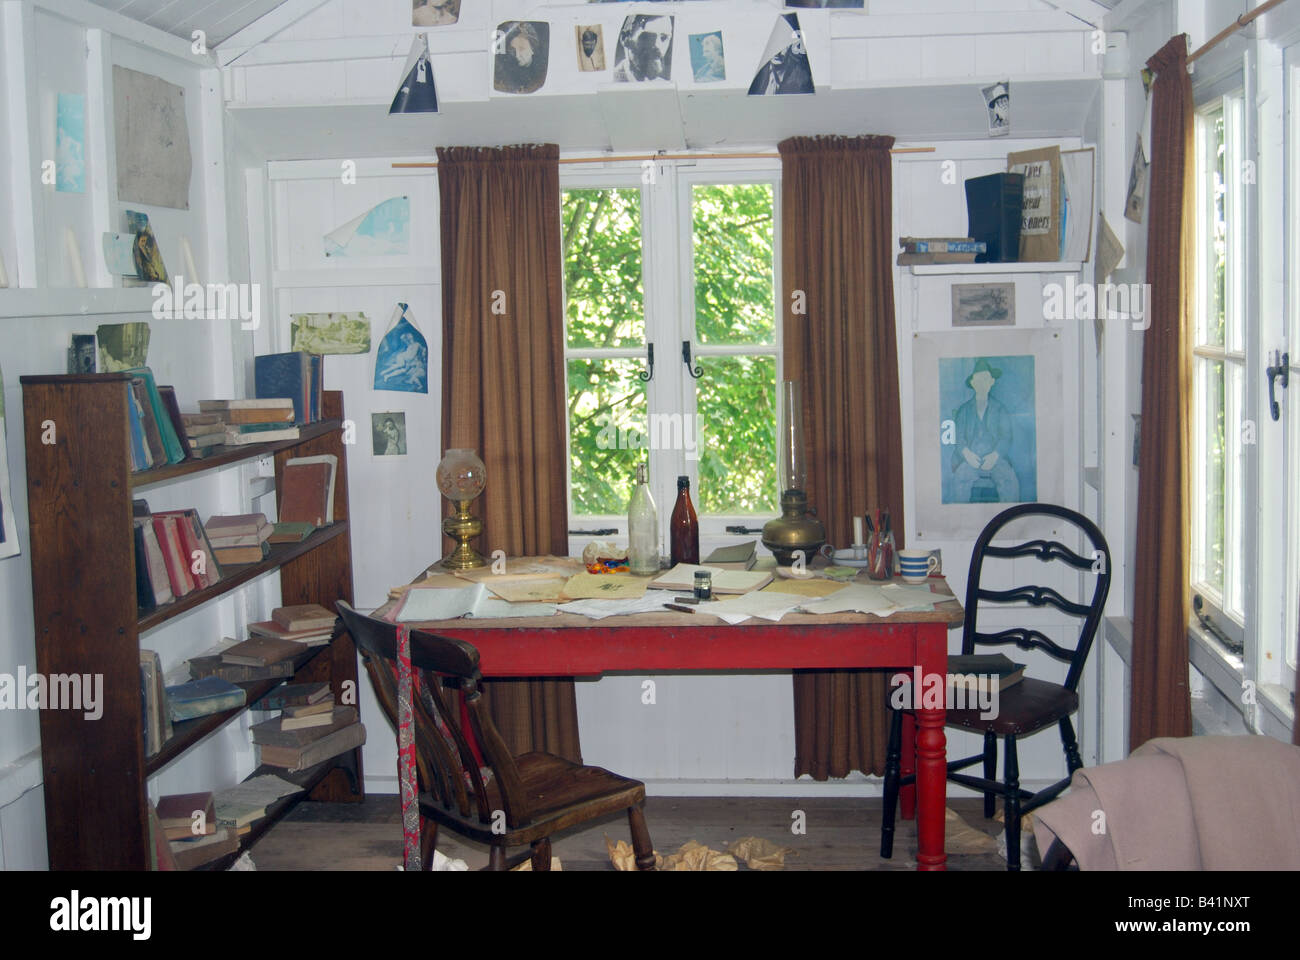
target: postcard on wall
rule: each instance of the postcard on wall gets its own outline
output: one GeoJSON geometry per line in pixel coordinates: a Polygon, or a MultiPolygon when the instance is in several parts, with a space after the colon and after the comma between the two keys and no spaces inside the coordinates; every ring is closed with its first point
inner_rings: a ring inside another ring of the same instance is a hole
{"type": "Polygon", "coordinates": [[[530,94],[541,88],[546,81],[549,59],[550,24],[542,21],[506,21],[499,24],[494,36],[493,89],[498,92],[512,94],[530,94]]]}
{"type": "Polygon", "coordinates": [[[602,24],[575,25],[575,34],[577,45],[578,68],[580,72],[600,72],[607,69],[603,29],[602,24]]]}
{"type": "Polygon", "coordinates": [[[103,233],[102,239],[105,262],[110,273],[116,276],[132,279],[140,279],[135,262],[135,236],[127,233],[103,233]]]}
{"type": "Polygon", "coordinates": [[[401,412],[372,413],[372,447],[374,456],[407,456],[407,439],[405,413],[401,412]]]}
{"type": "Polygon", "coordinates": [[[693,78],[697,83],[718,82],[726,79],[724,49],[722,32],[719,30],[708,33],[688,35],[693,78]]]}
{"type": "Polygon", "coordinates": [[[426,34],[420,34],[415,37],[403,70],[402,81],[389,109],[389,115],[400,114],[438,113],[438,102],[431,57],[428,47],[426,34]]]}
{"type": "Polygon", "coordinates": [[[315,354],[361,354],[370,352],[371,342],[370,321],[363,312],[351,313],[332,313],[291,313],[291,350],[315,354]]]}
{"type": "Polygon", "coordinates": [[[952,326],[958,327],[1011,326],[1015,325],[1015,284],[1011,282],[993,283],[953,284],[951,288],[952,308],[952,326]]]}
{"type": "Polygon", "coordinates": [[[100,325],[97,329],[96,336],[99,348],[100,366],[104,372],[115,372],[147,366],[147,361],[151,330],[148,322],[132,322],[100,325]]]}
{"type": "Polygon", "coordinates": [[[323,242],[326,258],[406,255],[409,251],[410,202],[408,197],[402,196],[384,201],[325,235],[323,242]]]}
{"type": "Polygon", "coordinates": [[[92,334],[72,334],[71,343],[68,349],[68,361],[67,370],[68,374],[96,374],[96,337],[92,334]]]}
{"type": "Polygon", "coordinates": [[[987,108],[989,137],[1009,136],[1011,126],[1010,113],[1010,80],[1005,80],[981,89],[982,98],[987,108]]]}
{"type": "Polygon", "coordinates": [[[1059,330],[950,332],[940,336],[916,335],[913,341],[914,461],[917,539],[941,540],[973,537],[1006,505],[1036,501],[1061,502],[1063,491],[1063,405],[1059,330]]]}
{"type": "Polygon", "coordinates": [[[133,260],[138,278],[148,283],[168,283],[168,276],[158,244],[147,215],[136,211],[128,210],[125,213],[128,231],[133,235],[133,260]]]}
{"type": "Polygon", "coordinates": [[[374,389],[407,392],[428,393],[428,349],[426,340],[408,316],[409,306],[405,303],[400,303],[395,307],[389,328],[380,341],[376,354],[374,389]]]}
{"type": "Polygon", "coordinates": [[[57,97],[56,136],[56,190],[60,192],[85,193],[85,100],[82,95],[59,93],[57,97]]]}
{"type": "Polygon", "coordinates": [[[459,19],[461,0],[412,0],[412,26],[439,26],[456,24],[459,19]]]}
{"type": "Polygon", "coordinates": [[[748,92],[750,96],[759,95],[812,94],[815,90],[809,59],[797,14],[781,14],[775,24],[748,92]]]}
{"type": "Polygon", "coordinates": [[[113,65],[115,144],[119,200],[188,210],[192,163],[184,89],[154,76],[113,65]]]}
{"type": "Polygon", "coordinates": [[[3,371],[0,369],[0,559],[10,557],[19,553],[19,541],[12,500],[7,457],[7,447],[3,371]]]}
{"type": "Polygon", "coordinates": [[[1024,175],[1020,253],[1020,261],[1053,262],[1060,260],[1061,248],[1061,163],[1059,146],[1008,153],[1007,171],[1024,175]]]}
{"type": "Polygon", "coordinates": [[[627,16],[621,26],[617,40],[613,78],[616,82],[633,83],[671,80],[674,28],[675,20],[674,16],[647,14],[627,16]]]}

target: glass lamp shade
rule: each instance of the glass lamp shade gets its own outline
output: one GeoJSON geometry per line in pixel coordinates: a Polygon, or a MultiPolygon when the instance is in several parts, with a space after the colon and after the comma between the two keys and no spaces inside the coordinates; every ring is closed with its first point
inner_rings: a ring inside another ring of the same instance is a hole
{"type": "Polygon", "coordinates": [[[469,501],[481,494],[486,484],[486,468],[473,449],[449,449],[437,467],[435,476],[438,488],[443,495],[452,501],[469,501]]]}
{"type": "Polygon", "coordinates": [[[781,385],[780,405],[781,423],[779,478],[782,492],[805,489],[806,474],[801,397],[798,380],[784,380],[781,385]]]}

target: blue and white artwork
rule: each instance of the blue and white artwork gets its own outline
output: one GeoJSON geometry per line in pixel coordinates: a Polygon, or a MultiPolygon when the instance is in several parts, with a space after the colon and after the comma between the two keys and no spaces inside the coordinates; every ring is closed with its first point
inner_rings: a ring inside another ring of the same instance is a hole
{"type": "Polygon", "coordinates": [[[330,258],[347,258],[406,255],[409,251],[410,203],[407,196],[388,199],[325,235],[323,239],[325,255],[330,258]]]}
{"type": "Polygon", "coordinates": [[[1038,499],[1035,357],[1031,355],[950,357],[938,359],[939,384],[941,503],[949,504],[1033,502],[1038,499]]]}
{"type": "Polygon", "coordinates": [[[708,33],[688,35],[693,78],[697,83],[714,82],[726,80],[724,48],[721,30],[708,33]]]}
{"type": "Polygon", "coordinates": [[[60,192],[85,193],[85,117],[84,96],[77,94],[58,93],[57,101],[55,159],[56,165],[56,190],[60,192]]]}
{"type": "Polygon", "coordinates": [[[408,305],[400,302],[394,310],[394,321],[380,342],[376,355],[374,389],[379,390],[424,393],[428,393],[428,349],[426,340],[417,328],[407,319],[408,305]]]}

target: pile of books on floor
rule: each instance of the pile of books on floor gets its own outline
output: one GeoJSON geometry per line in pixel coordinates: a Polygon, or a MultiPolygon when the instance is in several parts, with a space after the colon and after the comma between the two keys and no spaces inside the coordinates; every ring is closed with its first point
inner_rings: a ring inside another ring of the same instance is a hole
{"type": "Polygon", "coordinates": [[[212,586],[222,579],[218,557],[195,510],[191,509],[151,513],[147,501],[137,498],[133,503],[137,597],[139,612],[145,613],[199,589],[212,586]]]}
{"type": "Polygon", "coordinates": [[[323,390],[323,356],[298,351],[286,353],[257,356],[254,361],[255,397],[267,399],[276,398],[291,401],[293,408],[292,421],[301,426],[322,420],[323,390]]]}
{"type": "Polygon", "coordinates": [[[133,473],[181,462],[187,457],[187,446],[183,439],[185,431],[175,392],[171,386],[157,386],[152,373],[146,366],[123,371],[131,377],[128,393],[128,406],[130,450],[133,473]]]}
{"type": "MultiPolygon", "coordinates": [[[[295,409],[292,400],[280,398],[263,399],[204,400],[199,402],[200,415],[215,417],[222,427],[224,445],[238,445],[298,439],[300,434],[295,422],[295,409]]],[[[216,424],[210,423],[205,426],[211,430],[216,424]]]]}
{"type": "Polygon", "coordinates": [[[261,763],[293,772],[302,771],[364,744],[366,739],[365,727],[359,722],[356,706],[336,704],[327,684],[288,684],[273,691],[255,706],[261,709],[279,709],[281,714],[251,727],[252,741],[261,747],[261,763]]]}
{"type": "Polygon", "coordinates": [[[250,832],[254,823],[266,816],[269,807],[286,797],[303,792],[302,788],[275,775],[263,774],[225,790],[164,796],[160,798],[151,818],[151,832],[160,832],[163,843],[155,843],[158,869],[192,870],[238,852],[241,838],[250,832]]]}
{"type": "Polygon", "coordinates": [[[977,255],[987,253],[987,242],[977,241],[970,237],[938,238],[901,237],[900,242],[901,251],[897,258],[897,265],[973,263],[977,255]]]}

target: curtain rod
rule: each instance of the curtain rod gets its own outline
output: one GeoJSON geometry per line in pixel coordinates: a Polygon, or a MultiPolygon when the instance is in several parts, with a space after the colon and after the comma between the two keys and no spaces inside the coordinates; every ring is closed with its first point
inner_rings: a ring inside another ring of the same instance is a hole
{"type": "MultiPolygon", "coordinates": [[[[577,164],[619,162],[624,161],[717,159],[779,159],[781,154],[772,152],[746,153],[656,154],[604,156],[587,158],[560,158],[558,164],[577,164]]],[[[424,162],[392,162],[392,168],[436,168],[438,164],[435,160],[424,162]]],[[[895,148],[889,152],[896,154],[931,153],[937,148],[931,146],[919,147],[895,148]]]]}
{"type": "Polygon", "coordinates": [[[1238,16],[1235,21],[1200,47],[1187,58],[1187,63],[1191,63],[1207,53],[1238,30],[1247,26],[1259,17],[1273,8],[1281,4],[1285,0],[1269,0],[1245,14],[1238,16]]]}

